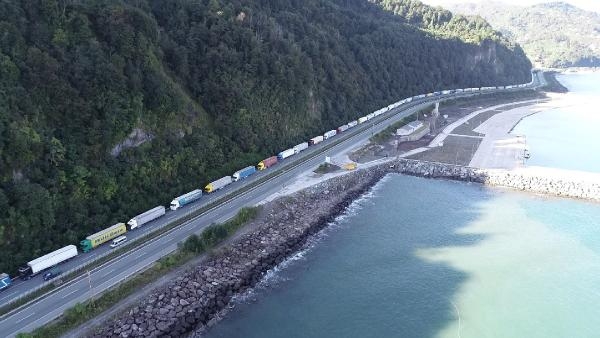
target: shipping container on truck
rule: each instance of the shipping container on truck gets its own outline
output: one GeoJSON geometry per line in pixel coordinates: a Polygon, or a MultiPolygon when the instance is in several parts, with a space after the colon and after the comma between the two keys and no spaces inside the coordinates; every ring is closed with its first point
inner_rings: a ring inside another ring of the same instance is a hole
{"type": "Polygon", "coordinates": [[[97,247],[102,244],[111,240],[127,232],[127,229],[125,223],[118,223],[111,226],[94,234],[90,235],[80,242],[80,246],[82,251],[86,253],[97,247]]]}
{"type": "Polygon", "coordinates": [[[349,128],[351,128],[357,125],[358,125],[358,121],[357,120],[353,120],[355,121],[352,121],[347,124],[349,128]]]}
{"type": "Polygon", "coordinates": [[[129,225],[129,229],[132,230],[143,225],[164,215],[165,215],[165,206],[158,206],[134,217],[126,223],[129,225]]]}
{"type": "Polygon", "coordinates": [[[324,139],[325,138],[321,135],[310,139],[309,141],[309,145],[315,145],[323,141],[324,139]]]}
{"type": "Polygon", "coordinates": [[[219,190],[232,183],[233,181],[231,176],[225,176],[221,178],[210,183],[205,187],[205,192],[210,193],[219,190]]]}
{"type": "Polygon", "coordinates": [[[256,172],[256,168],[253,166],[249,166],[235,172],[232,176],[234,181],[238,181],[241,179],[243,179],[255,173],[256,172]]]}
{"type": "Polygon", "coordinates": [[[57,265],[78,255],[77,247],[74,245],[69,245],[62,248],[35,259],[27,263],[26,265],[19,267],[19,272],[22,279],[28,279],[42,271],[46,269],[57,265]]]}
{"type": "Polygon", "coordinates": [[[265,159],[259,162],[257,166],[258,170],[264,170],[274,165],[278,162],[277,156],[272,156],[270,157],[265,159]]]}
{"type": "Polygon", "coordinates": [[[337,128],[337,132],[340,133],[344,132],[345,131],[349,129],[347,128],[349,128],[347,124],[346,124],[344,125],[343,125],[337,128]]]}
{"type": "Polygon", "coordinates": [[[197,189],[180,196],[173,199],[170,204],[170,209],[174,211],[181,207],[182,207],[195,201],[201,198],[202,196],[202,191],[201,189],[197,189]]]}
{"type": "Polygon", "coordinates": [[[329,130],[331,131],[327,131],[323,136],[325,140],[326,140],[336,135],[337,135],[337,131],[335,130],[329,130]]]}
{"type": "Polygon", "coordinates": [[[289,148],[291,149],[287,149],[281,152],[277,155],[278,160],[283,160],[295,154],[295,152],[293,148],[289,148]]]}
{"type": "Polygon", "coordinates": [[[0,291],[1,291],[9,287],[12,283],[12,281],[9,275],[5,273],[1,273],[0,276],[0,291]]]}
{"type": "Polygon", "coordinates": [[[303,142],[293,147],[294,152],[297,154],[304,150],[306,150],[309,146],[308,142],[303,142]]]}

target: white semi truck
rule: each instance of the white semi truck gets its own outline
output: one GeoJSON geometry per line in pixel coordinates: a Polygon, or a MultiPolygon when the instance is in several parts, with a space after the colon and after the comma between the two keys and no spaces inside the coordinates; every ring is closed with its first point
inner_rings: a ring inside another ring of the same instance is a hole
{"type": "Polygon", "coordinates": [[[74,257],[78,255],[77,247],[74,245],[68,245],[62,248],[35,259],[29,262],[25,266],[19,267],[19,271],[21,278],[26,280],[36,275],[40,272],[57,265],[74,257]]]}
{"type": "Polygon", "coordinates": [[[164,215],[165,215],[165,206],[158,206],[134,217],[126,223],[129,225],[129,230],[132,230],[143,225],[164,215]]]}

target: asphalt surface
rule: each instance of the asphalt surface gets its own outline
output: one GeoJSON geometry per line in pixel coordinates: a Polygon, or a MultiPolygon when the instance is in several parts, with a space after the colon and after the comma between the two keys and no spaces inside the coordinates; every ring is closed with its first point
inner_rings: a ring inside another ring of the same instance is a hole
{"type": "MultiPolygon", "coordinates": [[[[447,98],[473,95],[473,93],[460,93],[441,97],[435,97],[412,102],[409,108],[401,107],[375,118],[307,150],[299,155],[295,155],[267,170],[259,172],[244,180],[235,183],[215,193],[205,196],[197,202],[174,211],[168,211],[166,215],[138,229],[127,233],[127,238],[131,241],[173,221],[230,193],[245,185],[250,184],[275,171],[290,165],[301,157],[309,158],[300,164],[286,168],[285,172],[271,179],[192,219],[152,240],[145,243],[68,283],[26,307],[4,316],[0,322],[0,331],[4,337],[11,337],[20,332],[27,332],[45,324],[62,314],[64,310],[106,290],[146,267],[160,258],[175,250],[178,243],[183,241],[193,233],[199,233],[210,224],[223,222],[232,217],[243,207],[256,205],[266,197],[280,190],[286,183],[305,171],[313,169],[324,161],[326,156],[333,156],[352,145],[362,143],[391,124],[423,108],[432,102],[447,98]],[[364,129],[358,134],[351,137],[323,152],[323,148],[355,132],[360,128],[364,129]]],[[[30,281],[16,282],[7,290],[0,294],[0,303],[4,304],[42,283],[41,276],[39,275],[30,281]]],[[[59,265],[60,270],[65,271],[86,264],[111,250],[106,244],[86,254],[81,254],[70,261],[59,265]]]]}

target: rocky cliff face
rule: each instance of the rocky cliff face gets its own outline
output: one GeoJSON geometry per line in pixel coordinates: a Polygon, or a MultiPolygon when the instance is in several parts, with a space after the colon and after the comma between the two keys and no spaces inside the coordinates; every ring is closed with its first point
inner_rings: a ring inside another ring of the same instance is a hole
{"type": "Polygon", "coordinates": [[[114,157],[118,156],[123,150],[137,147],[147,142],[152,140],[155,136],[152,134],[147,132],[140,128],[134,128],[132,132],[130,133],[126,139],[116,145],[111,149],[110,154],[114,157]]]}

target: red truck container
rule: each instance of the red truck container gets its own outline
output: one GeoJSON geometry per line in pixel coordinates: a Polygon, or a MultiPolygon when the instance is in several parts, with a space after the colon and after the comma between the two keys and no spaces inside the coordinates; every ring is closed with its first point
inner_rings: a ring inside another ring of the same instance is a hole
{"type": "Polygon", "coordinates": [[[258,163],[257,168],[260,170],[264,170],[272,166],[278,162],[277,156],[272,156],[258,163]]]}

